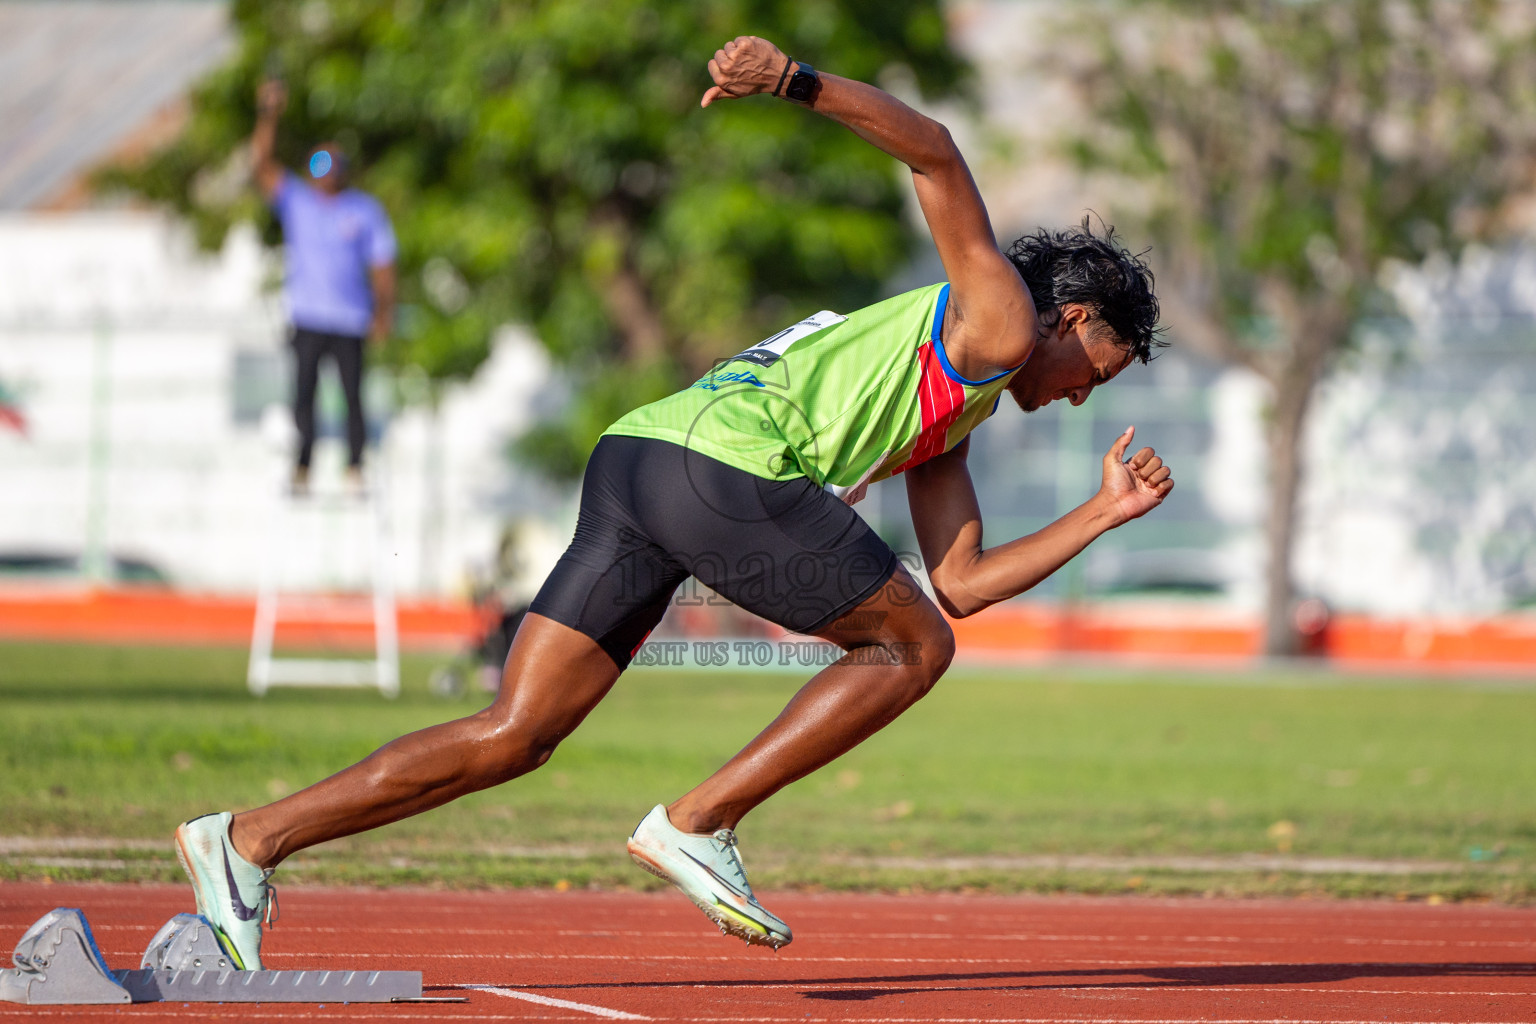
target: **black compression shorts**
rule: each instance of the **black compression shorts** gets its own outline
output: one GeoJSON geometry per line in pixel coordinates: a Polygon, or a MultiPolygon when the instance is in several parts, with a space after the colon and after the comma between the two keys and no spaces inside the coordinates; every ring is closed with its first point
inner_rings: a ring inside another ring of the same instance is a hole
{"type": "Polygon", "coordinates": [[[869,598],[893,575],[899,563],[894,552],[848,505],[805,478],[780,481],[764,479],[670,442],[611,434],[600,439],[586,468],[574,538],[529,608],[593,638],[623,670],[662,616],[675,589],[690,575],[737,605],[794,632],[810,634],[821,630],[869,598]]]}

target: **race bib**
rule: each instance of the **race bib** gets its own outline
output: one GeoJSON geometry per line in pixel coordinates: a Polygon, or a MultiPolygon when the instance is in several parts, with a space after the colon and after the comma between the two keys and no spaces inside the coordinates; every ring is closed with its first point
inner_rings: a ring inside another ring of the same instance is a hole
{"type": "Polygon", "coordinates": [[[847,317],[825,309],[787,328],[734,356],[732,360],[746,360],[768,368],[777,362],[794,343],[803,338],[846,320],[847,317]]]}

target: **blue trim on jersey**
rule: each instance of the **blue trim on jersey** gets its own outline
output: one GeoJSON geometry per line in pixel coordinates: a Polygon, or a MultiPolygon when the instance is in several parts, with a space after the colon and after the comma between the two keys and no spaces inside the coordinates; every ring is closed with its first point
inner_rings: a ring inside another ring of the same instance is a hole
{"type": "Polygon", "coordinates": [[[935,316],[932,324],[930,338],[937,345],[942,346],[941,334],[943,321],[947,306],[950,288],[947,282],[941,289],[938,298],[935,316]]]}
{"type": "Polygon", "coordinates": [[[1017,366],[1000,372],[982,380],[974,381],[963,377],[954,369],[947,356],[941,336],[941,329],[949,295],[950,286],[947,282],[941,290],[931,332],[931,339],[943,370],[950,379],[965,386],[979,387],[997,380],[1015,372],[1027,362],[1027,358],[1017,366]]]}

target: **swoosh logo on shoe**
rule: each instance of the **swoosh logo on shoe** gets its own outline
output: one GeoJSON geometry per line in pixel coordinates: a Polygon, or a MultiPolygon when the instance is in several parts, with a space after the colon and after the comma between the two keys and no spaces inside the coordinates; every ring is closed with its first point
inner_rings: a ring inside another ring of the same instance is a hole
{"type": "Polygon", "coordinates": [[[259,907],[255,908],[248,907],[244,902],[238,891],[238,884],[233,875],[231,864],[229,859],[227,845],[221,843],[225,870],[230,892],[230,903],[232,911],[239,920],[247,922],[258,918],[260,913],[259,907]]]}
{"type": "Polygon", "coordinates": [[[756,902],[754,897],[748,892],[742,890],[720,875],[708,865],[701,861],[685,850],[681,852],[709,875],[734,894],[750,902],[756,902]]]}

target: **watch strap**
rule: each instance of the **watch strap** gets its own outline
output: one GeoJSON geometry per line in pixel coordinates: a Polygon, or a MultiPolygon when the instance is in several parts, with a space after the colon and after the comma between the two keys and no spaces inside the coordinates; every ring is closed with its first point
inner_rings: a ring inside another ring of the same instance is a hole
{"type": "Polygon", "coordinates": [[[791,69],[797,66],[797,62],[792,58],[787,58],[786,64],[771,95],[778,97],[785,81],[791,69]]]}

